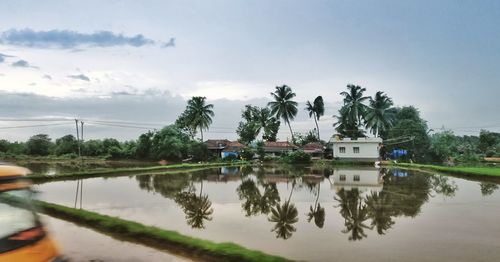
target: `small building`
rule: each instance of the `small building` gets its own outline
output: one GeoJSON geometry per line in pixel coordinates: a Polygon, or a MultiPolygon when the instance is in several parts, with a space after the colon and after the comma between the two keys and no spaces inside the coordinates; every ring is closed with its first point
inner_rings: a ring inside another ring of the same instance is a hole
{"type": "Polygon", "coordinates": [[[319,142],[312,142],[303,146],[303,151],[311,156],[312,159],[322,159],[324,155],[325,151],[325,147],[319,142]]]}
{"type": "Polygon", "coordinates": [[[234,155],[235,157],[239,157],[239,153],[244,147],[245,146],[237,141],[230,141],[226,139],[210,139],[204,142],[206,144],[209,151],[211,151],[214,156],[219,156],[222,158],[224,158],[230,155],[234,155]]]}
{"type": "Polygon", "coordinates": [[[333,151],[333,155],[334,159],[344,160],[351,161],[374,162],[379,160],[380,155],[379,150],[382,144],[382,138],[357,138],[359,139],[343,138],[343,139],[335,135],[330,141],[332,143],[333,151]]]}
{"type": "Polygon", "coordinates": [[[264,144],[264,149],[265,153],[271,155],[275,156],[279,156],[285,154],[287,154],[296,150],[297,150],[298,147],[291,143],[287,141],[275,141],[277,142],[266,141],[264,144]]]}

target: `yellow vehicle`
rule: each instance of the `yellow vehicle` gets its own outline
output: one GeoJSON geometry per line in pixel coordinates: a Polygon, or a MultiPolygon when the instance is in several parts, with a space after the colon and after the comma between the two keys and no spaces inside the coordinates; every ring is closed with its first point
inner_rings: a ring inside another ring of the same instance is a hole
{"type": "Polygon", "coordinates": [[[66,261],[60,254],[54,242],[46,231],[33,207],[32,198],[31,183],[25,176],[31,172],[27,169],[7,164],[0,163],[0,262],[27,262],[66,261]]]}

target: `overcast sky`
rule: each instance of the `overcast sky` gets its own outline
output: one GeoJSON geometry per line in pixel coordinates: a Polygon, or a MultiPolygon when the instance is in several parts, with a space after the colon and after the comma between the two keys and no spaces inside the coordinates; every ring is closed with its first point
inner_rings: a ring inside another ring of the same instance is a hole
{"type": "MultiPolygon", "coordinates": [[[[398,106],[415,105],[432,128],[449,128],[460,134],[477,134],[481,127],[500,132],[500,1],[400,1],[79,1],[6,1],[0,2],[0,120],[36,118],[82,118],[87,120],[85,134],[87,138],[114,137],[121,140],[134,138],[148,128],[157,128],[173,122],[185,106],[186,99],[194,95],[206,96],[215,106],[215,120],[206,137],[236,139],[235,131],[244,104],[265,106],[275,86],[287,84],[296,92],[300,107],[297,120],[291,124],[295,131],[306,132],[315,125],[303,109],[306,101],[322,94],[327,104],[326,114],[320,123],[323,138],[333,134],[332,117],[338,109],[342,99],[339,95],[349,82],[365,87],[369,96],[380,90],[386,92],[398,106]],[[116,126],[100,126],[91,120],[115,121],[116,126]]],[[[71,122],[32,122],[0,121],[0,138],[23,140],[36,133],[49,133],[53,138],[75,131],[71,122]],[[34,126],[27,128],[6,129],[17,126],[34,126]],[[36,126],[48,123],[55,125],[47,127],[36,126]]],[[[286,140],[289,135],[287,128],[282,128],[279,137],[286,140]]]]}

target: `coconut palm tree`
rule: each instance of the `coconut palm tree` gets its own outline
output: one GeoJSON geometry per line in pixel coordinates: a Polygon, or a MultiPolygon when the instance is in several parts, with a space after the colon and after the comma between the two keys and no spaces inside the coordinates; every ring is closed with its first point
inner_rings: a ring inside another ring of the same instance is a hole
{"type": "Polygon", "coordinates": [[[294,225],[298,220],[298,211],[294,204],[290,202],[291,197],[294,190],[295,184],[295,178],[292,184],[292,188],[288,199],[281,205],[277,202],[276,206],[271,209],[271,216],[267,219],[271,222],[276,223],[272,230],[274,232],[276,232],[276,237],[279,238],[287,239],[291,237],[293,233],[296,229],[294,225]]]}
{"type": "Polygon", "coordinates": [[[349,240],[352,241],[360,240],[368,236],[364,233],[364,229],[372,229],[371,227],[364,224],[364,223],[368,218],[368,210],[366,204],[363,203],[358,189],[353,189],[348,191],[342,188],[337,194],[338,195],[334,199],[339,202],[340,212],[344,220],[345,229],[341,231],[346,234],[350,232],[349,240]]]}
{"type": "Polygon", "coordinates": [[[377,137],[382,133],[380,132],[385,132],[391,127],[392,127],[396,118],[396,112],[394,108],[392,108],[393,104],[392,99],[387,96],[384,92],[378,91],[373,98],[370,97],[369,101],[369,105],[367,109],[367,113],[365,117],[365,123],[366,128],[369,128],[372,133],[377,137]]]}
{"type": "Polygon", "coordinates": [[[312,104],[310,101],[306,101],[306,106],[305,111],[306,109],[309,113],[309,117],[313,117],[316,125],[317,135],[318,140],[320,140],[320,135],[318,123],[320,117],[324,115],[324,104],[322,96],[319,96],[315,98],[315,99],[312,104]]]}
{"type": "Polygon", "coordinates": [[[276,87],[275,92],[271,93],[272,98],[273,96],[274,101],[269,102],[268,105],[271,109],[271,113],[277,117],[275,118],[280,118],[284,120],[285,123],[288,124],[291,133],[292,141],[294,141],[294,137],[292,129],[290,123],[290,121],[294,119],[297,114],[298,110],[297,109],[298,103],[292,100],[296,95],[287,85],[286,85],[276,87]]]}
{"type": "Polygon", "coordinates": [[[188,102],[186,109],[187,115],[188,120],[191,126],[195,129],[200,129],[201,141],[203,141],[203,129],[207,130],[212,122],[212,117],[214,117],[213,104],[206,104],[206,97],[201,97],[197,96],[191,98],[188,102]]]}
{"type": "Polygon", "coordinates": [[[366,115],[367,107],[364,103],[369,97],[362,95],[367,90],[359,86],[349,84],[347,86],[348,92],[344,92],[339,93],[344,97],[343,101],[344,105],[339,111],[340,116],[334,116],[339,120],[334,125],[339,133],[345,133],[355,138],[359,137],[355,135],[359,134],[359,128],[366,115]]]}
{"type": "Polygon", "coordinates": [[[390,194],[384,191],[379,193],[373,192],[366,198],[366,202],[368,210],[368,216],[372,219],[371,225],[376,228],[379,235],[384,235],[386,231],[392,227],[396,223],[391,219],[394,214],[393,210],[393,205],[390,194]]]}

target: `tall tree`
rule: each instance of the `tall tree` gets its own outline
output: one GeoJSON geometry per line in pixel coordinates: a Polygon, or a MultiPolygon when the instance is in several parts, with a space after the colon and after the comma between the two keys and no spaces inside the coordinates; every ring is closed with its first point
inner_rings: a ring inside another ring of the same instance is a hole
{"type": "Polygon", "coordinates": [[[315,98],[315,99],[312,104],[309,100],[306,103],[306,109],[309,113],[309,117],[313,117],[316,125],[317,135],[319,141],[320,139],[320,135],[318,123],[320,117],[324,115],[324,104],[322,96],[319,96],[315,98]]]}
{"type": "Polygon", "coordinates": [[[393,103],[392,99],[387,96],[384,92],[378,91],[373,98],[369,97],[369,105],[366,111],[365,122],[366,128],[369,128],[372,133],[378,138],[382,133],[386,134],[389,128],[392,127],[395,121],[396,113],[395,109],[392,107],[393,103]]]}
{"type": "Polygon", "coordinates": [[[360,137],[364,136],[364,131],[359,129],[362,124],[362,122],[365,118],[367,110],[367,106],[363,103],[370,97],[362,95],[366,90],[366,89],[356,85],[349,84],[347,87],[348,91],[346,93],[345,91],[340,93],[344,98],[342,107],[339,111],[339,116],[335,116],[338,120],[334,125],[338,133],[354,138],[360,137]]]}
{"type": "Polygon", "coordinates": [[[280,121],[275,118],[271,113],[270,109],[266,107],[262,108],[250,105],[245,105],[245,108],[242,112],[242,119],[245,121],[240,121],[238,127],[236,131],[240,138],[239,141],[243,143],[248,144],[256,139],[259,134],[262,130],[262,139],[269,141],[276,141],[277,133],[279,129],[280,121]]]}
{"type": "Polygon", "coordinates": [[[273,97],[274,101],[269,102],[268,105],[271,109],[271,114],[276,116],[276,118],[282,118],[286,124],[288,124],[292,137],[292,141],[294,141],[294,137],[290,122],[294,119],[298,111],[297,107],[298,103],[292,100],[296,95],[289,86],[285,85],[276,87],[276,90],[270,95],[273,97]]]}
{"type": "Polygon", "coordinates": [[[203,141],[203,129],[207,130],[212,122],[212,117],[214,117],[213,104],[206,104],[206,97],[195,96],[189,100],[187,105],[186,110],[190,125],[192,128],[200,130],[201,137],[201,141],[203,141]]]}

